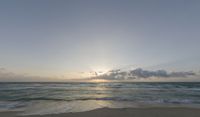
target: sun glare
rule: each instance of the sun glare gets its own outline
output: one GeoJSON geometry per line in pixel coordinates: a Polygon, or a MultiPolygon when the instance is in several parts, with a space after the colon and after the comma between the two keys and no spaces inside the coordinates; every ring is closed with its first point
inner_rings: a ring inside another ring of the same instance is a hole
{"type": "Polygon", "coordinates": [[[110,82],[108,80],[102,79],[94,79],[90,80],[90,82],[110,82]]]}

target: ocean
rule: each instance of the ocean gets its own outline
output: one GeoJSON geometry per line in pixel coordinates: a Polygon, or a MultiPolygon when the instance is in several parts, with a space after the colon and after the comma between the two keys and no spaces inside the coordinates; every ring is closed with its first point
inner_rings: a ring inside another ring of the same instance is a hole
{"type": "Polygon", "coordinates": [[[196,83],[192,82],[188,83],[156,83],[122,82],[100,82],[102,83],[83,82],[79,83],[75,82],[70,83],[0,83],[0,111],[21,111],[23,115],[29,115],[40,114],[38,115],[47,114],[53,114],[71,112],[78,112],[87,111],[99,108],[122,108],[137,107],[160,106],[189,106],[200,108],[200,83],[196,83]]]}

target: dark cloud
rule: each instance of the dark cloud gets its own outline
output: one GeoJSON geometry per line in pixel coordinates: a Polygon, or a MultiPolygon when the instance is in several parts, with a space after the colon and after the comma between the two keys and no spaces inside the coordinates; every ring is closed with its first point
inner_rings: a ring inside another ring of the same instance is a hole
{"type": "Polygon", "coordinates": [[[132,79],[147,78],[155,77],[162,78],[171,78],[176,77],[176,78],[180,77],[185,78],[189,76],[192,76],[197,75],[193,72],[168,72],[165,70],[155,70],[157,71],[144,70],[140,68],[136,69],[128,71],[122,71],[118,69],[119,70],[112,70],[105,74],[100,76],[94,77],[95,78],[105,79],[116,80],[132,79]]]}

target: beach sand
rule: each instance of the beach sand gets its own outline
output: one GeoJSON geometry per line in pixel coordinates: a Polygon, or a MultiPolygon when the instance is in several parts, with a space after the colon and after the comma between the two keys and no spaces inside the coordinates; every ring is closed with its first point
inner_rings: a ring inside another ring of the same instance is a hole
{"type": "Polygon", "coordinates": [[[36,115],[20,116],[15,112],[2,112],[0,113],[0,117],[200,117],[200,109],[194,108],[187,108],[165,107],[157,107],[155,108],[133,108],[115,109],[105,108],[93,110],[92,111],[73,113],[64,113],[60,114],[44,115],[36,115]]]}

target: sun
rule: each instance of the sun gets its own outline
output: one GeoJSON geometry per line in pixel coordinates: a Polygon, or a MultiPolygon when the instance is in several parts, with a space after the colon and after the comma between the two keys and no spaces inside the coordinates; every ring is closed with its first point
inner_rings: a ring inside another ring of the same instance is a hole
{"type": "Polygon", "coordinates": [[[101,75],[105,74],[106,73],[108,72],[106,71],[95,71],[98,76],[101,75]]]}
{"type": "Polygon", "coordinates": [[[100,67],[93,69],[93,70],[97,76],[105,74],[109,71],[109,69],[105,67],[100,67]]]}

